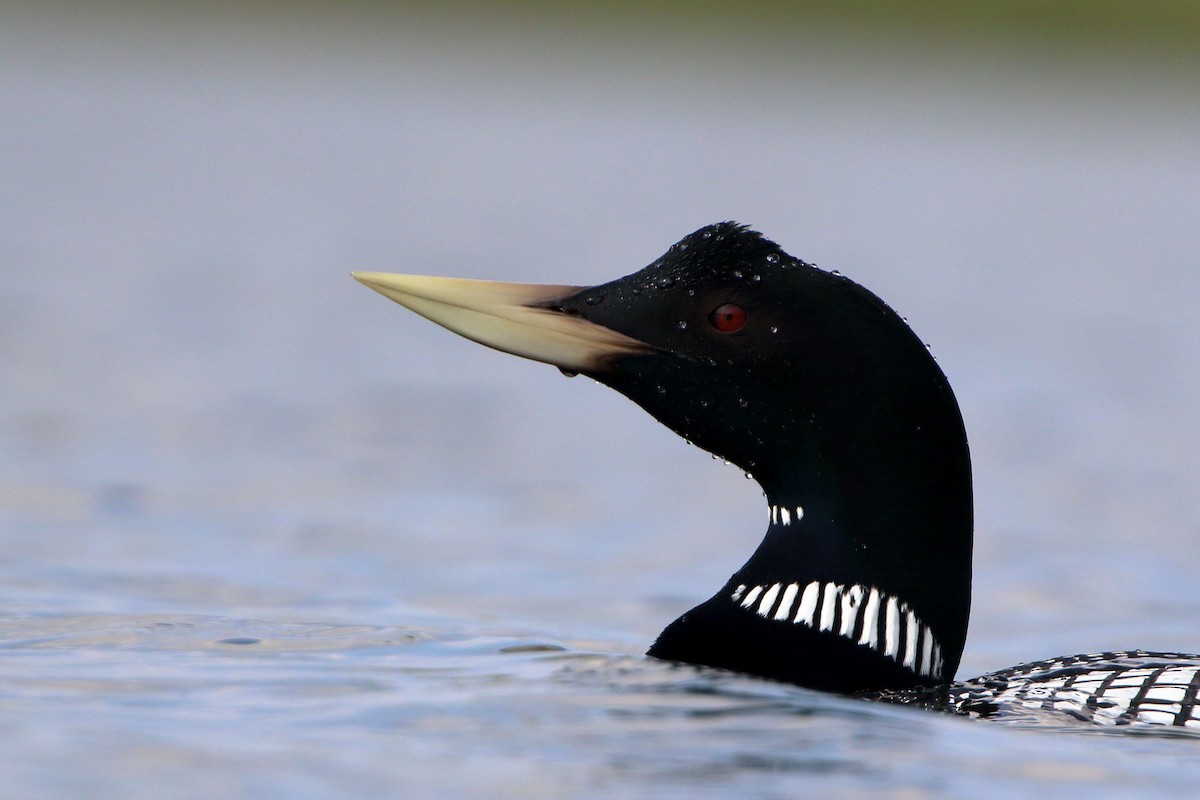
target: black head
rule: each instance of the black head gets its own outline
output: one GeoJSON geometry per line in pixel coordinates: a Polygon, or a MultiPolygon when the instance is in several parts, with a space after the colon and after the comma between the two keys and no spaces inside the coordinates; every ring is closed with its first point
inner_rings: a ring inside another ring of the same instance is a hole
{"type": "Polygon", "coordinates": [[[663,256],[634,274],[552,302],[553,308],[581,317],[650,345],[654,350],[618,360],[590,373],[598,380],[624,393],[681,436],[751,472],[769,493],[786,490],[798,463],[812,458],[829,430],[846,437],[845,426],[885,425],[898,431],[920,427],[929,414],[927,394],[947,391],[945,379],[921,343],[896,314],[871,293],[839,274],[823,271],[792,257],[758,233],[731,222],[702,228],[671,247],[663,256]],[[862,394],[867,389],[886,389],[886,397],[862,394]]]}

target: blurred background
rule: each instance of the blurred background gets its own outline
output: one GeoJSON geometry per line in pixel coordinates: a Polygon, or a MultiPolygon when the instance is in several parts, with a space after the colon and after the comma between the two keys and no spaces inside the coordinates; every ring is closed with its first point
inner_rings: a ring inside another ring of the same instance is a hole
{"type": "MultiPolygon", "coordinates": [[[[1200,5],[1112,0],[951,2],[529,3],[6,3],[0,13],[0,603],[8,642],[57,641],[73,649],[147,641],[146,620],[207,619],[211,629],[184,647],[204,648],[247,620],[536,632],[636,655],[673,616],[710,595],[756,546],[767,519],[757,486],[674,436],[606,388],[472,345],[388,303],[348,278],[355,268],[572,284],[603,282],[643,267],[689,231],[724,218],[752,224],[797,257],[843,272],[885,298],[931,346],[958,393],[971,440],[977,491],[976,605],[961,676],[1053,654],[1119,647],[1197,650],[1200,512],[1200,5]]],[[[36,770],[79,739],[62,720],[10,733],[36,770]]],[[[20,682],[7,690],[16,710],[41,701],[20,682]]],[[[54,671],[28,650],[27,674],[54,671]]]]}

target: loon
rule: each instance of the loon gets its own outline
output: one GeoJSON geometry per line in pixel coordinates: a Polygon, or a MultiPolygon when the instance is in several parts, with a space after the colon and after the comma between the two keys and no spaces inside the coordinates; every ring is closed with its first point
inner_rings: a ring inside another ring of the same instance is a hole
{"type": "Polygon", "coordinates": [[[966,639],[971,596],[973,521],[971,464],[963,421],[951,386],[925,345],[894,310],[871,292],[835,271],[826,271],[791,256],[759,233],[731,221],[696,230],[639,272],[597,286],[536,285],[373,272],[353,272],[356,280],[430,320],[488,347],[556,366],[567,375],[585,374],[626,396],[684,439],[738,466],[758,481],[768,501],[768,528],[757,550],[714,596],[667,625],[647,653],[662,660],[724,669],[819,690],[985,718],[1075,720],[1101,725],[1153,724],[1200,728],[1200,655],[1129,650],[1069,656],[1024,664],[964,681],[954,681],[966,639]]]}

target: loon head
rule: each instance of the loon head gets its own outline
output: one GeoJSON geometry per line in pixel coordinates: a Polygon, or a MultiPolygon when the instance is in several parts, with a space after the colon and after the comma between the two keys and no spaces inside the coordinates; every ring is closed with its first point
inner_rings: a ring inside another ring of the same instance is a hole
{"type": "Polygon", "coordinates": [[[729,669],[830,691],[851,692],[938,685],[953,678],[965,640],[970,601],[972,522],[970,462],[961,417],[950,385],[923,343],[887,304],[851,280],[795,259],[758,233],[729,222],[702,227],[639,272],[596,286],[542,286],[376,273],[354,273],[357,280],[426,317],[481,344],[589,376],[619,391],[687,440],[737,465],[758,480],[769,502],[768,529],[756,552],[719,592],[666,627],[649,652],[658,658],[729,669]]]}

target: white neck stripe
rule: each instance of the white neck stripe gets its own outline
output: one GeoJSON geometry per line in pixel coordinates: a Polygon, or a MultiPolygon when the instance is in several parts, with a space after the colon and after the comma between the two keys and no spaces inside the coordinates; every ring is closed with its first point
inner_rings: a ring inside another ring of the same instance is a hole
{"type": "Polygon", "coordinates": [[[799,506],[788,507],[771,504],[769,508],[770,523],[784,526],[788,526],[801,520],[804,514],[803,508],[799,506]]]}
{"type": "Polygon", "coordinates": [[[924,624],[908,604],[875,588],[856,584],[847,585],[814,581],[803,585],[796,583],[747,586],[739,584],[730,597],[743,608],[752,609],[757,616],[787,623],[797,596],[801,599],[790,622],[843,637],[893,660],[916,674],[942,679],[944,667],[940,646],[929,627],[924,624]]]}

